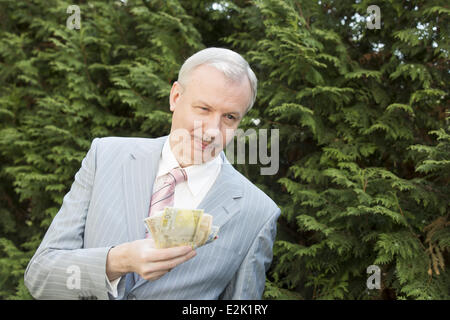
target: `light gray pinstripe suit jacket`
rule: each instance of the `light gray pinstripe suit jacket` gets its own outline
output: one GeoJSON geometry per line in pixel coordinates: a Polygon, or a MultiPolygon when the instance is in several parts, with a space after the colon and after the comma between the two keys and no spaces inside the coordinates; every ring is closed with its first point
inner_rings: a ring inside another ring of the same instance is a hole
{"type": "MultiPolygon", "coordinates": [[[[145,226],[143,221],[147,214],[154,181],[165,137],[155,139],[111,137],[95,138],[69,191],[64,197],[62,206],[52,222],[41,244],[25,270],[25,284],[35,299],[111,299],[106,282],[106,258],[111,247],[126,242],[145,238],[145,226]],[[80,274],[79,288],[73,278],[80,274]]],[[[220,226],[219,239],[205,246],[198,248],[196,257],[178,266],[158,280],[148,282],[140,277],[125,297],[125,275],[120,281],[118,287],[119,299],[261,299],[265,284],[265,273],[272,262],[272,248],[276,233],[276,223],[281,211],[272,200],[231,166],[222,152],[224,163],[217,179],[199,206],[213,216],[214,224],[220,226]]]]}

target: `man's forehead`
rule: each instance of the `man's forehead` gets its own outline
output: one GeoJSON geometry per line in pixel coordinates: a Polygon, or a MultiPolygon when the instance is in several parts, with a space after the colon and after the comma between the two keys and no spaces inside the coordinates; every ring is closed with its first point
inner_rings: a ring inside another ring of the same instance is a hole
{"type": "Polygon", "coordinates": [[[191,102],[195,104],[199,104],[215,108],[218,107],[225,109],[229,109],[228,112],[235,112],[241,114],[245,113],[242,109],[242,103],[244,103],[244,108],[246,109],[248,105],[248,101],[242,102],[242,100],[248,100],[251,95],[251,87],[249,81],[246,76],[244,76],[238,80],[231,79],[225,76],[222,71],[218,70],[214,67],[207,65],[201,65],[194,69],[190,76],[187,84],[191,102]]]}

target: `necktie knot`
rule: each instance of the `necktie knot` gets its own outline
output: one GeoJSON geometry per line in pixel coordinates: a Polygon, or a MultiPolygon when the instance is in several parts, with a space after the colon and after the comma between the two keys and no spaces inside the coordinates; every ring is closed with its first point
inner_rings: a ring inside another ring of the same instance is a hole
{"type": "Polygon", "coordinates": [[[181,182],[187,181],[187,175],[184,169],[179,167],[172,169],[169,173],[169,175],[173,180],[174,183],[177,184],[181,182]]]}

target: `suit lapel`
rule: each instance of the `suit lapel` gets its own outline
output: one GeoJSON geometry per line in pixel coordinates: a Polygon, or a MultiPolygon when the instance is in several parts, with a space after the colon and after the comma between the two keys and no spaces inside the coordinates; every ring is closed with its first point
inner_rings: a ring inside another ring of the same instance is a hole
{"type": "Polygon", "coordinates": [[[166,136],[156,139],[150,144],[136,144],[136,148],[130,153],[130,158],[123,164],[123,175],[124,191],[128,237],[128,241],[132,241],[142,239],[145,235],[145,226],[143,221],[147,217],[148,213],[153,185],[158,168],[159,160],[166,136]]]}
{"type": "Polygon", "coordinates": [[[213,224],[220,227],[224,226],[233,216],[239,212],[239,206],[235,199],[242,197],[243,191],[242,186],[236,178],[236,174],[235,170],[227,160],[223,152],[220,155],[224,162],[218,177],[215,182],[198,207],[198,208],[203,209],[205,213],[211,214],[213,217],[213,224]]]}

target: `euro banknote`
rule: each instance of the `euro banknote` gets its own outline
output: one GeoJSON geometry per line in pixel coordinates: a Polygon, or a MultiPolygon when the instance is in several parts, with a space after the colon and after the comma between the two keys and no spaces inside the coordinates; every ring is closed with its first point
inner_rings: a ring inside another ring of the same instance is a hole
{"type": "Polygon", "coordinates": [[[156,248],[166,248],[178,246],[187,245],[197,248],[212,242],[218,238],[219,227],[212,225],[213,217],[205,212],[201,209],[185,209],[179,208],[167,207],[163,210],[155,213],[150,217],[146,218],[144,221],[149,233],[154,240],[156,248]]]}

